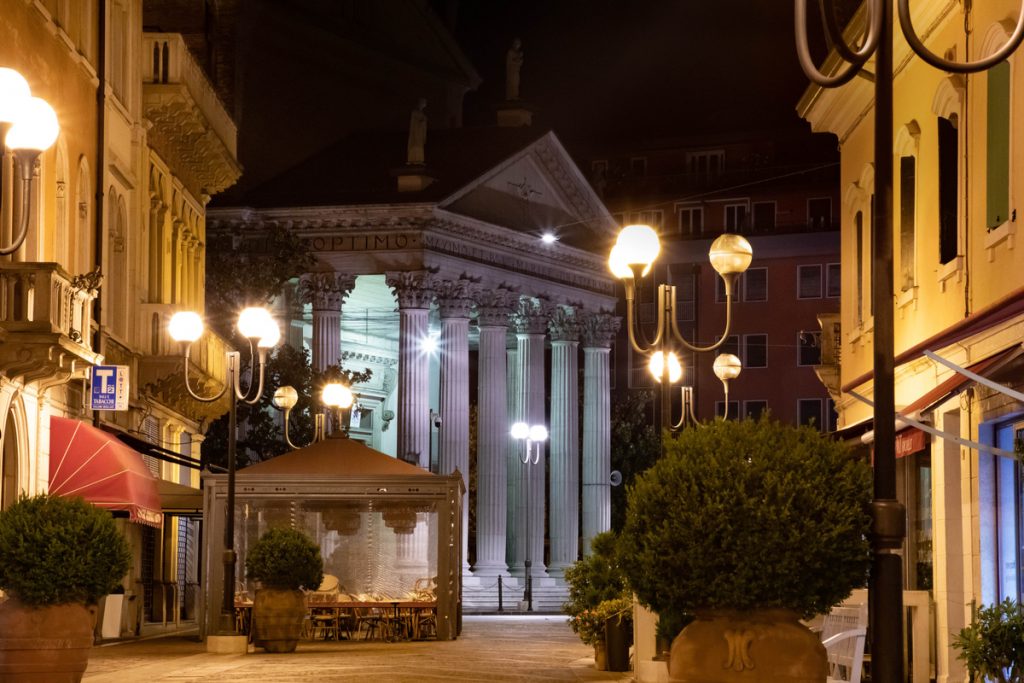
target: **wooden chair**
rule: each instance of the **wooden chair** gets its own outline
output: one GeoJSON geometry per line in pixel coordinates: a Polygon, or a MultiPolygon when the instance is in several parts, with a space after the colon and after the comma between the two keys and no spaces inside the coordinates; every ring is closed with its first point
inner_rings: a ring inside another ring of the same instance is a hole
{"type": "Polygon", "coordinates": [[[867,604],[836,606],[823,619],[821,630],[822,645],[826,648],[828,660],[828,672],[827,683],[860,683],[863,665],[867,622],[867,604]]]}

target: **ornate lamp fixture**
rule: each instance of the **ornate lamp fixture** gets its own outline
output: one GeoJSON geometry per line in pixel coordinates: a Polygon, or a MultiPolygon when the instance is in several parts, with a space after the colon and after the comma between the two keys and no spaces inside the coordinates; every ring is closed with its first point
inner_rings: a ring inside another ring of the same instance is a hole
{"type": "Polygon", "coordinates": [[[532,563],[530,537],[530,489],[528,473],[530,465],[539,465],[541,451],[540,447],[542,443],[548,439],[548,430],[543,424],[529,425],[524,422],[515,422],[510,429],[510,435],[518,441],[525,441],[525,447],[520,459],[524,466],[523,471],[523,477],[525,493],[525,553],[524,558],[525,584],[524,599],[527,603],[527,611],[532,611],[532,563]]]}
{"type": "Polygon", "coordinates": [[[11,153],[20,183],[16,183],[19,209],[19,226],[10,245],[0,245],[0,255],[8,255],[17,251],[22,245],[27,235],[33,181],[39,156],[55,142],[61,130],[54,109],[42,98],[32,97],[28,83],[20,73],[10,68],[0,67],[0,144],[0,179],[8,167],[7,154],[11,153]]]}
{"type": "MultiPolygon", "coordinates": [[[[657,317],[654,337],[648,341],[636,318],[637,281],[648,275],[661,250],[660,241],[656,231],[650,225],[626,225],[620,232],[616,243],[609,254],[609,266],[612,273],[623,281],[627,308],[626,314],[628,337],[632,348],[639,354],[651,354],[648,368],[662,385],[661,402],[661,425],[665,428],[677,429],[685,423],[687,407],[684,399],[684,414],[677,425],[673,425],[670,416],[669,387],[682,377],[682,364],[673,349],[681,347],[694,352],[708,352],[718,349],[726,342],[731,324],[732,291],[734,280],[748,268],[752,260],[752,247],[743,236],[726,233],[716,238],[709,249],[709,261],[724,282],[726,295],[726,316],[725,327],[718,341],[705,347],[688,342],[679,331],[677,319],[677,297],[675,285],[659,284],[657,290],[657,317]]],[[[729,367],[726,378],[716,372],[728,390],[727,381],[739,375],[739,358],[725,353],[736,361],[723,361],[722,368],[729,367]]],[[[684,386],[683,393],[685,399],[687,392],[684,386]]]]}
{"type": "MultiPolygon", "coordinates": [[[[355,397],[351,390],[342,383],[333,382],[325,385],[321,392],[321,402],[330,410],[335,412],[334,430],[329,437],[333,438],[343,438],[348,436],[348,430],[346,416],[353,406],[355,397]]],[[[277,389],[272,399],[274,407],[284,412],[284,429],[285,439],[289,446],[294,449],[301,448],[291,441],[289,431],[289,416],[291,411],[298,402],[298,392],[291,385],[284,385],[277,389]]],[[[326,438],[325,413],[314,413],[314,435],[310,445],[326,438]]]]}
{"type": "Polygon", "coordinates": [[[268,311],[262,308],[246,308],[238,316],[238,330],[249,342],[250,365],[256,364],[248,385],[242,389],[240,352],[225,351],[226,375],[222,389],[214,396],[201,396],[190,385],[189,372],[191,345],[202,336],[204,329],[203,321],[197,313],[186,311],[175,313],[168,324],[168,332],[174,340],[184,345],[184,385],[193,399],[208,403],[218,401],[230,390],[228,438],[228,477],[226,511],[223,589],[224,593],[221,615],[221,632],[230,635],[236,634],[233,593],[236,559],[234,548],[234,520],[237,431],[237,402],[241,400],[250,405],[257,403],[263,392],[267,351],[280,341],[280,329],[268,311]]]}

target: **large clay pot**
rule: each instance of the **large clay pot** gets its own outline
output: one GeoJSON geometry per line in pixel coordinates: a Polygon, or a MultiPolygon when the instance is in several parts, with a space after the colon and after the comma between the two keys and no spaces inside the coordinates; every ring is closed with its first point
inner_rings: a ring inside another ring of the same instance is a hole
{"type": "Polygon", "coordinates": [[[594,644],[595,662],[595,669],[599,671],[607,671],[607,650],[604,641],[600,641],[594,644]]]}
{"type": "Polygon", "coordinates": [[[301,635],[302,625],[307,612],[304,595],[301,591],[264,588],[256,591],[252,612],[253,620],[253,640],[255,645],[262,647],[268,652],[293,652],[301,635]]]}
{"type": "Polygon", "coordinates": [[[673,642],[669,664],[670,679],[682,683],[825,683],[827,670],[826,652],[818,637],[801,624],[796,613],[777,609],[746,612],[716,610],[697,613],[696,619],[683,630],[673,642]]]}
{"type": "Polygon", "coordinates": [[[82,679],[93,642],[93,632],[97,609],[80,604],[68,604],[40,607],[25,606],[14,598],[0,602],[0,683],[78,683],[82,679]]]}

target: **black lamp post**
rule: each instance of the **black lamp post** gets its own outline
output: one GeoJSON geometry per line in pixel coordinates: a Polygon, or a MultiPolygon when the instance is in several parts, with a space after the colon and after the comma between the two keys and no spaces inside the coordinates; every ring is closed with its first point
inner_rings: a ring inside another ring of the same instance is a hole
{"type": "Polygon", "coordinates": [[[213,396],[202,396],[193,390],[188,377],[191,346],[203,334],[203,324],[199,315],[193,312],[180,312],[173,315],[167,329],[170,336],[184,345],[184,384],[190,396],[197,401],[209,403],[216,402],[230,390],[228,437],[228,475],[223,562],[224,566],[220,634],[233,636],[236,632],[234,613],[234,581],[237,557],[234,551],[234,528],[237,427],[237,402],[241,400],[250,405],[257,403],[263,392],[267,351],[278,343],[280,336],[279,327],[265,308],[247,308],[239,314],[238,329],[250,344],[250,363],[257,362],[259,367],[254,369],[258,376],[252,376],[244,392],[241,385],[241,357],[238,351],[225,352],[226,374],[222,390],[213,396]]]}
{"type": "Polygon", "coordinates": [[[548,437],[548,429],[543,425],[529,425],[524,422],[516,422],[511,427],[510,434],[514,439],[525,441],[525,448],[520,460],[524,466],[523,473],[525,504],[525,525],[524,532],[525,548],[524,559],[525,581],[524,599],[527,603],[527,611],[533,612],[532,589],[532,560],[530,522],[530,493],[531,485],[529,473],[531,465],[539,464],[541,451],[540,446],[548,437]]]}
{"type": "MultiPolygon", "coordinates": [[[[811,60],[807,37],[807,0],[794,0],[796,51],[801,65],[809,80],[824,88],[840,87],[862,72],[869,58],[874,55],[875,111],[874,127],[875,167],[875,224],[873,254],[874,274],[872,297],[874,309],[874,484],[872,549],[873,557],[869,586],[869,604],[871,632],[872,677],[885,682],[903,681],[903,635],[902,568],[899,553],[906,534],[905,507],[896,499],[895,444],[893,258],[892,254],[893,228],[893,0],[866,0],[867,24],[861,45],[857,50],[847,43],[835,18],[834,0],[822,1],[823,24],[828,42],[845,63],[832,75],[822,74],[811,60]]],[[[1005,60],[1024,40],[1024,11],[1012,36],[1003,48],[985,59],[967,63],[953,62],[933,54],[922,42],[911,23],[909,0],[897,0],[900,27],[913,52],[925,62],[944,71],[965,74],[981,72],[1005,60]]]]}

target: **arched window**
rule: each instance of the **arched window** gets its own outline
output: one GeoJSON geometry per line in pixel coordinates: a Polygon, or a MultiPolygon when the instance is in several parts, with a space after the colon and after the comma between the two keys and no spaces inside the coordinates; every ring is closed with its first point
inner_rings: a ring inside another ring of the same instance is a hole
{"type": "Polygon", "coordinates": [[[56,146],[56,164],[55,171],[56,177],[55,200],[55,225],[54,242],[52,246],[52,260],[58,262],[66,269],[70,270],[71,265],[68,258],[69,224],[69,213],[68,209],[70,189],[68,181],[69,172],[66,141],[63,136],[59,136],[56,146]]]}
{"type": "Polygon", "coordinates": [[[897,278],[901,292],[911,291],[916,284],[916,229],[917,159],[919,147],[920,128],[916,121],[911,121],[899,130],[894,141],[894,150],[898,159],[899,243],[899,270],[897,278]]]}
{"type": "Polygon", "coordinates": [[[963,76],[949,76],[940,81],[933,100],[932,110],[937,117],[938,190],[939,230],[939,261],[944,265],[953,261],[960,253],[960,194],[961,190],[960,173],[960,145],[959,123],[961,115],[964,80],[963,76]]]}
{"type": "Polygon", "coordinates": [[[89,271],[92,258],[91,246],[92,224],[92,196],[90,167],[87,159],[84,155],[79,159],[78,176],[76,180],[75,230],[74,237],[69,248],[69,265],[72,272],[77,274],[89,271]]]}

